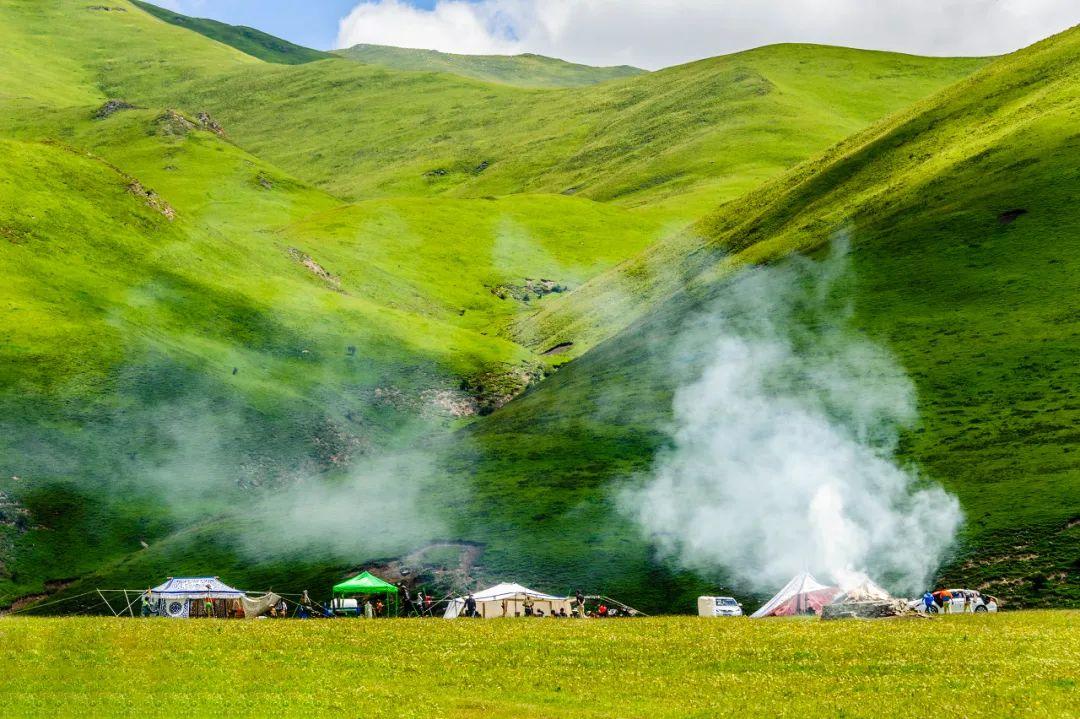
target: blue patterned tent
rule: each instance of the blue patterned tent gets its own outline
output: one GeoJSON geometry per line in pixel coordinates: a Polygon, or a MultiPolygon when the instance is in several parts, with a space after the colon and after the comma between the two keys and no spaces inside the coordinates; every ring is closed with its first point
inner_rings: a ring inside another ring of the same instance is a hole
{"type": "Polygon", "coordinates": [[[192,602],[199,603],[208,600],[238,600],[244,597],[244,592],[229,586],[216,577],[170,578],[166,582],[150,590],[151,604],[158,615],[176,618],[186,618],[190,616],[192,602]]]}

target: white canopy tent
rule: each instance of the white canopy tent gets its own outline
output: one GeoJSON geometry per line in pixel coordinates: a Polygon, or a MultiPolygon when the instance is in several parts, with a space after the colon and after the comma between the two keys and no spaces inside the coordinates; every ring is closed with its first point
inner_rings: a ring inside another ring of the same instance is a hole
{"type": "MultiPolygon", "coordinates": [[[[503,583],[472,594],[476,602],[476,611],[482,618],[514,617],[523,614],[524,603],[527,597],[533,600],[534,611],[542,611],[546,617],[565,609],[568,615],[571,611],[571,598],[551,595],[535,591],[516,583],[503,583]]],[[[444,619],[456,619],[465,612],[466,597],[459,597],[451,600],[444,614],[444,619]]]]}
{"type": "Polygon", "coordinates": [[[806,571],[795,576],[773,597],[764,605],[751,615],[751,619],[772,616],[790,616],[806,614],[820,614],[822,607],[837,597],[841,592],[839,588],[822,584],[806,571]]]}

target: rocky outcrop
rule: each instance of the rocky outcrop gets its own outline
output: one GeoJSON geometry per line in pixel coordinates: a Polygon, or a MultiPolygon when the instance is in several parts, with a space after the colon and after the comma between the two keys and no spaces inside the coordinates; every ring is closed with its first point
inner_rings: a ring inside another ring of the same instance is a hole
{"type": "Polygon", "coordinates": [[[213,119],[209,113],[205,111],[200,111],[197,116],[199,124],[201,128],[214,133],[223,138],[226,134],[223,126],[213,119]]]}
{"type": "Polygon", "coordinates": [[[135,106],[125,101],[118,99],[110,99],[99,108],[94,114],[94,118],[100,120],[105,119],[116,113],[124,110],[135,109],[135,106]]]}
{"type": "Polygon", "coordinates": [[[183,136],[196,128],[196,124],[187,118],[181,113],[173,109],[168,109],[157,118],[156,122],[160,133],[169,136],[183,136]]]}
{"type": "Polygon", "coordinates": [[[833,603],[824,606],[820,617],[825,620],[852,618],[871,619],[905,616],[915,616],[918,614],[909,608],[907,600],[897,599],[887,599],[855,602],[833,603]]]}
{"type": "Polygon", "coordinates": [[[528,302],[532,299],[539,299],[549,294],[566,292],[568,288],[552,280],[526,278],[523,285],[502,284],[489,288],[492,294],[501,299],[513,299],[524,302],[528,302]]]}
{"type": "Polygon", "coordinates": [[[128,192],[144,200],[147,206],[160,213],[170,221],[174,220],[176,216],[174,208],[152,189],[146,188],[136,179],[132,179],[129,183],[127,188],[128,192]]]}

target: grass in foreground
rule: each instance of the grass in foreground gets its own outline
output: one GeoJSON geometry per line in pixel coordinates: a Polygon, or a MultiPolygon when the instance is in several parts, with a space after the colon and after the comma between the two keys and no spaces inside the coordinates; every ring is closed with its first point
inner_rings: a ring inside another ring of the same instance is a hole
{"type": "Polygon", "coordinates": [[[951,716],[1040,717],[1077,716],[1080,704],[1075,668],[1080,660],[1080,612],[1061,611],[872,622],[823,622],[811,620],[710,620],[675,618],[617,621],[333,621],[185,622],[88,618],[0,620],[0,655],[6,670],[0,682],[0,713],[6,716],[56,716],[78,706],[83,715],[148,715],[164,706],[182,706],[185,716],[291,716],[305,714],[377,717],[516,717],[863,716],[886,717],[951,716]]]}

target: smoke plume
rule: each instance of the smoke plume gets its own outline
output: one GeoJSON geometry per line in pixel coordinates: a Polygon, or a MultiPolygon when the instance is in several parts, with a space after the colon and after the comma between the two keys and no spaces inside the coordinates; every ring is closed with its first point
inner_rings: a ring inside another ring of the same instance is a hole
{"type": "Polygon", "coordinates": [[[675,392],[670,447],[657,457],[650,477],[622,494],[623,505],[662,554],[704,574],[724,575],[755,591],[774,589],[799,571],[808,570],[844,585],[865,572],[897,591],[914,592],[923,588],[950,545],[962,518],[957,499],[896,461],[898,434],[917,420],[914,386],[888,351],[852,327],[850,304],[843,299],[851,276],[844,247],[836,247],[828,260],[817,263],[799,257],[776,267],[750,270],[729,286],[712,311],[691,324],[681,343],[680,360],[701,369],[675,392]]]}

